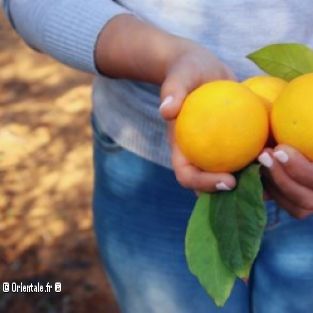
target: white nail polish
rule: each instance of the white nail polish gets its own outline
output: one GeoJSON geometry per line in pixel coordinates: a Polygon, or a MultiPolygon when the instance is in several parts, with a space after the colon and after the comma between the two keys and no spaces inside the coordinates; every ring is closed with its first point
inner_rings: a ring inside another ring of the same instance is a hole
{"type": "Polygon", "coordinates": [[[264,152],[258,157],[258,161],[264,166],[268,168],[272,167],[273,163],[273,161],[271,157],[268,152],[264,152]]]}
{"type": "Polygon", "coordinates": [[[279,150],[273,153],[273,154],[276,159],[280,162],[283,163],[287,163],[289,159],[289,158],[288,154],[284,151],[283,150],[279,150]]]}
{"type": "Polygon", "coordinates": [[[160,106],[160,110],[162,110],[167,107],[170,106],[174,99],[174,97],[172,96],[167,96],[163,101],[160,106]]]}
{"type": "Polygon", "coordinates": [[[223,182],[220,182],[216,184],[216,189],[220,191],[228,191],[232,189],[223,182]]]}

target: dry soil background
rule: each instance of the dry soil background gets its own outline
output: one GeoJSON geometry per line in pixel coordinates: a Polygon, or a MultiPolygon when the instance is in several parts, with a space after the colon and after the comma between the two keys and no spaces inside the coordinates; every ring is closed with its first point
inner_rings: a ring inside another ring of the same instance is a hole
{"type": "Polygon", "coordinates": [[[53,312],[64,313],[72,312],[117,313],[116,308],[101,268],[92,230],[91,201],[92,175],[91,152],[91,133],[89,125],[91,76],[70,70],[47,57],[31,50],[14,34],[0,13],[0,281],[33,282],[62,282],[63,293],[40,294],[10,294],[0,293],[0,312],[13,313],[53,312]]]}

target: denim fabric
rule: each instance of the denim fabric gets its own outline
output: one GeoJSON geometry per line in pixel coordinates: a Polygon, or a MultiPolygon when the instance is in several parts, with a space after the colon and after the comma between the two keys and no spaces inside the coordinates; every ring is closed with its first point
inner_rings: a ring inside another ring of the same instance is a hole
{"type": "Polygon", "coordinates": [[[298,220],[293,218],[281,209],[277,215],[277,222],[265,232],[260,252],[255,264],[251,284],[252,312],[257,313],[309,313],[313,312],[313,216],[303,220],[298,220]]]}
{"type": "Polygon", "coordinates": [[[254,267],[249,285],[237,281],[230,298],[222,309],[217,309],[192,274],[188,270],[184,255],[184,238],[187,222],[196,199],[194,193],[179,186],[172,171],[141,158],[119,146],[106,135],[94,129],[94,156],[95,180],[93,206],[94,214],[94,225],[99,248],[106,272],[110,280],[122,313],[246,313],[250,312],[265,313],[286,313],[311,312],[313,308],[313,220],[297,221],[278,209],[273,202],[268,202],[268,224],[260,253],[254,267]]]}

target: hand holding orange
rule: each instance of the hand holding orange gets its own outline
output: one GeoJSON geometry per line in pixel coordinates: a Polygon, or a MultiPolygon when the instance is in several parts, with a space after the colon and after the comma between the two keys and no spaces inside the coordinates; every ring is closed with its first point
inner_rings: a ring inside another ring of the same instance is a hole
{"type": "Polygon", "coordinates": [[[176,142],[187,159],[193,164],[201,169],[210,172],[234,172],[239,170],[247,165],[254,160],[263,148],[268,136],[269,122],[264,100],[253,93],[245,86],[239,83],[231,81],[216,81],[205,84],[191,92],[186,98],[177,119],[175,132],[176,142]]]}
{"type": "Polygon", "coordinates": [[[187,96],[176,122],[175,134],[177,143],[183,153],[190,162],[201,169],[210,172],[235,172],[246,166],[256,158],[263,148],[269,136],[269,129],[272,128],[274,136],[277,142],[283,144],[288,144],[296,148],[313,161],[313,125],[312,121],[313,111],[313,74],[305,74],[288,83],[282,79],[270,76],[255,76],[241,83],[230,81],[216,81],[205,84],[196,89],[187,96]]]}
{"type": "Polygon", "coordinates": [[[236,173],[237,187],[230,191],[209,194],[201,193],[188,223],[186,239],[186,257],[189,268],[218,306],[223,306],[230,294],[236,278],[247,278],[260,248],[266,222],[266,210],[263,199],[263,187],[259,165],[250,163],[257,157],[264,144],[270,144],[267,137],[273,134],[278,143],[293,146],[297,150],[281,145],[286,149],[275,151],[288,156],[279,164],[270,158],[273,166],[268,166],[273,198],[279,205],[298,217],[312,215],[312,186],[310,174],[313,165],[302,154],[313,162],[313,50],[301,44],[289,43],[269,45],[246,56],[255,63],[268,74],[274,76],[255,76],[241,83],[218,81],[206,84],[195,90],[186,98],[176,124],[176,140],[182,151],[191,163],[206,171],[241,171],[236,173]],[[285,154],[287,147],[299,156],[288,159],[291,155],[285,154]],[[215,268],[213,273],[209,264],[214,264],[215,268]]]}

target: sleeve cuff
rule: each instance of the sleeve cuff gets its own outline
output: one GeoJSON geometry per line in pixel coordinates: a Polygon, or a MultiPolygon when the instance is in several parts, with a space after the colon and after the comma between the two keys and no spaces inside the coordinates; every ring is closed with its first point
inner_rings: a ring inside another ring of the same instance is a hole
{"type": "Polygon", "coordinates": [[[97,74],[99,74],[95,64],[95,60],[94,51],[99,34],[108,21],[118,14],[131,13],[111,0],[65,0],[57,2],[52,8],[44,25],[43,42],[43,51],[51,55],[63,63],[80,70],[97,74]]]}

